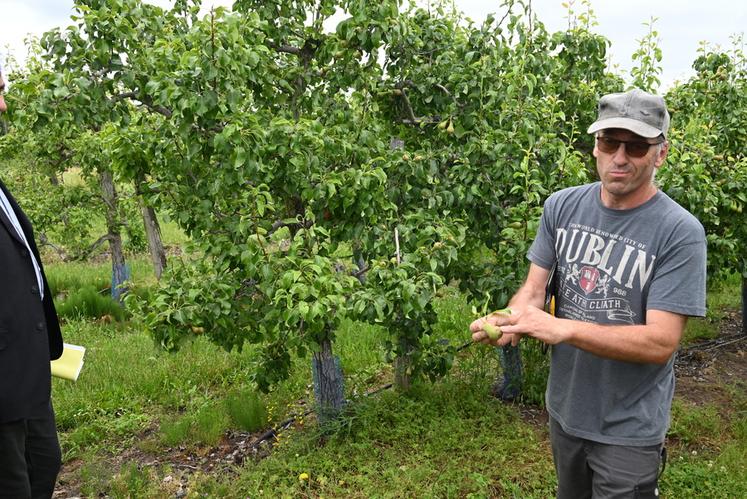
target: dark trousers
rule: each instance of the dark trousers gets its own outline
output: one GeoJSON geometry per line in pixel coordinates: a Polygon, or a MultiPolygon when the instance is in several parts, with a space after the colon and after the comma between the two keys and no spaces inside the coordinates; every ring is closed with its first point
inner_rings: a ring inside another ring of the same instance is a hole
{"type": "Polygon", "coordinates": [[[0,498],[27,499],[47,499],[52,496],[56,480],[61,464],[61,452],[57,435],[53,410],[50,402],[48,414],[38,419],[26,419],[4,423],[0,423],[0,498]]]}
{"type": "Polygon", "coordinates": [[[624,499],[655,499],[659,496],[658,485],[658,477],[661,458],[662,444],[642,447],[603,444],[567,434],[556,420],[550,417],[550,435],[558,483],[557,499],[624,499]]]}

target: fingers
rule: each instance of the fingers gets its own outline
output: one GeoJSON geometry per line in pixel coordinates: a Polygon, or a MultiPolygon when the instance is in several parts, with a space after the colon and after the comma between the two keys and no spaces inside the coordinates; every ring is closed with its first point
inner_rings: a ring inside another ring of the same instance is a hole
{"type": "Polygon", "coordinates": [[[504,325],[512,323],[515,319],[516,315],[508,315],[492,313],[490,315],[481,317],[475,320],[471,323],[469,328],[472,333],[480,331],[483,329],[485,323],[488,323],[497,326],[503,327],[504,325]]]}
{"type": "Polygon", "coordinates": [[[473,332],[471,336],[473,341],[474,342],[483,342],[488,339],[488,338],[487,334],[483,331],[480,330],[473,332]]]}
{"type": "Polygon", "coordinates": [[[511,345],[515,347],[518,346],[519,343],[521,339],[524,335],[522,334],[510,334],[512,335],[508,335],[511,339],[511,345]]]}
{"type": "Polygon", "coordinates": [[[482,327],[485,322],[485,318],[481,317],[473,321],[469,326],[470,332],[474,333],[478,332],[482,330],[482,327]]]}
{"type": "Polygon", "coordinates": [[[506,344],[510,343],[514,345],[518,344],[521,335],[505,334],[496,340],[490,340],[486,332],[482,330],[477,331],[472,333],[472,338],[473,342],[478,343],[482,343],[486,345],[501,346],[508,345],[506,344]]]}
{"type": "Polygon", "coordinates": [[[511,313],[509,309],[503,309],[503,310],[491,313],[487,316],[481,317],[473,321],[469,327],[472,337],[473,342],[477,342],[497,346],[504,346],[510,342],[514,344],[519,340],[511,337],[512,335],[503,336],[501,331],[504,325],[512,322],[510,315],[511,313]],[[490,340],[491,336],[485,331],[487,324],[498,327],[497,336],[495,329],[492,333],[492,337],[497,338],[490,340]]]}

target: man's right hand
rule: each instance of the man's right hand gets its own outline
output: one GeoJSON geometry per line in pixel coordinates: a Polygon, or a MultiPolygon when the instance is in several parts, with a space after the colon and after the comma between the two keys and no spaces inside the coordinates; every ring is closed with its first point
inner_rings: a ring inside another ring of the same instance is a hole
{"type": "Polygon", "coordinates": [[[511,313],[507,314],[501,313],[493,313],[477,319],[470,324],[470,329],[473,341],[496,346],[503,346],[508,344],[517,345],[522,335],[512,334],[503,334],[497,339],[491,339],[485,329],[486,324],[499,328],[503,326],[511,324],[511,313]]]}

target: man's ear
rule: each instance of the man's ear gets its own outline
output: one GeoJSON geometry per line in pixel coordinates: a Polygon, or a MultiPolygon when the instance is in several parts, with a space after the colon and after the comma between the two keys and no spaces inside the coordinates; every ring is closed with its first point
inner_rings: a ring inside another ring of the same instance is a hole
{"type": "Polygon", "coordinates": [[[661,147],[658,152],[655,162],[655,167],[660,167],[664,162],[668,154],[669,148],[669,143],[670,142],[666,141],[662,143],[661,147]]]}

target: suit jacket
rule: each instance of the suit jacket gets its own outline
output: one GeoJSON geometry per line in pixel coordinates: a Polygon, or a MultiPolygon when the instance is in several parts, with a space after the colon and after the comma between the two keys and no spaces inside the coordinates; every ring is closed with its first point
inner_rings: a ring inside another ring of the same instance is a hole
{"type": "Polygon", "coordinates": [[[44,297],[41,301],[37,278],[26,246],[0,208],[0,423],[48,415],[51,390],[50,360],[59,359],[63,348],[61,331],[52,298],[36,244],[30,222],[6,188],[0,180],[0,187],[7,197],[20,223],[29,245],[39,264],[44,284],[44,297]]]}

